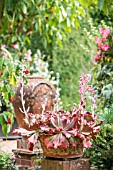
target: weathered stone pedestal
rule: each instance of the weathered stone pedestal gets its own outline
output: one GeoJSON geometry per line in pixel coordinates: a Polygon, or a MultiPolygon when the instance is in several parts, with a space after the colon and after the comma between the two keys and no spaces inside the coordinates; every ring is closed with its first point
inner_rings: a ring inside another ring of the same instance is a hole
{"type": "Polygon", "coordinates": [[[24,170],[26,167],[26,169],[35,170],[35,168],[38,164],[38,162],[39,158],[38,153],[41,154],[42,154],[42,150],[40,148],[33,151],[29,151],[28,148],[28,146],[25,140],[21,139],[18,139],[17,142],[17,149],[12,150],[15,156],[16,162],[16,163],[18,166],[19,167],[18,170],[24,170]]]}
{"type": "MultiPolygon", "coordinates": [[[[12,150],[14,154],[16,159],[16,163],[18,166],[18,170],[36,170],[36,168],[39,164],[38,162],[40,158],[39,157],[37,154],[41,155],[40,156],[44,153],[42,153],[42,149],[40,147],[33,151],[29,151],[28,148],[28,146],[25,140],[21,139],[18,139],[17,142],[17,149],[12,150]]],[[[90,170],[90,167],[89,160],[85,158],[81,158],[67,159],[61,159],[53,158],[45,157],[47,158],[43,158],[41,165],[41,170],[90,170]]]]}
{"type": "Polygon", "coordinates": [[[84,158],[71,159],[63,160],[57,159],[53,159],[45,158],[47,159],[43,159],[42,164],[42,169],[40,170],[90,170],[90,167],[89,160],[84,158]]]}

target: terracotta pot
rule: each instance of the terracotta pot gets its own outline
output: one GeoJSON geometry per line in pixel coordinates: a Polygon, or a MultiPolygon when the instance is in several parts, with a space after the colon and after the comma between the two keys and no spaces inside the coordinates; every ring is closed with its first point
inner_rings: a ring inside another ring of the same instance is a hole
{"type": "Polygon", "coordinates": [[[46,140],[47,135],[43,136],[45,135],[41,136],[39,140],[40,140],[41,146],[43,151],[43,155],[47,157],[60,158],[75,158],[82,157],[83,155],[83,145],[81,142],[78,146],[77,144],[77,147],[72,146],[72,145],[67,148],[59,148],[61,147],[57,148],[47,148],[44,143],[45,138],[46,140]]]}
{"type": "MultiPolygon", "coordinates": [[[[55,92],[56,92],[54,87],[49,81],[45,80],[41,77],[36,77],[30,76],[32,77],[28,77],[28,83],[26,87],[25,85],[23,89],[24,93],[25,107],[27,110],[29,107],[29,113],[37,114],[41,114],[42,112],[42,104],[44,103],[45,97],[47,100],[45,109],[46,111],[51,110],[54,108],[54,104],[53,100],[55,96],[55,92]]],[[[24,128],[28,130],[36,129],[36,126],[31,127],[29,128],[27,124],[24,122],[25,114],[21,112],[20,107],[22,110],[22,105],[20,91],[21,87],[19,85],[16,89],[15,87],[15,94],[14,101],[12,102],[14,109],[15,115],[17,120],[18,126],[24,128]]]]}

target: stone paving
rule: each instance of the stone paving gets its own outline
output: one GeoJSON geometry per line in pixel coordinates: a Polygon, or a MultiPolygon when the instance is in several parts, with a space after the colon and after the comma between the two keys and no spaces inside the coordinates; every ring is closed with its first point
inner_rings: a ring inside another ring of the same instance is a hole
{"type": "Polygon", "coordinates": [[[17,140],[6,140],[0,139],[0,150],[7,153],[12,153],[12,149],[16,149],[17,147],[17,140]]]}

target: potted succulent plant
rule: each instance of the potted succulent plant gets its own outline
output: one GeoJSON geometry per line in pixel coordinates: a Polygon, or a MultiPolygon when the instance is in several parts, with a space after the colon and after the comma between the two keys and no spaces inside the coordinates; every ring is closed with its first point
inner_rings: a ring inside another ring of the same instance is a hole
{"type": "MultiPolygon", "coordinates": [[[[77,109],[75,106],[69,111],[63,110],[59,108],[58,99],[59,96],[58,93],[55,99],[55,105],[54,110],[50,111],[45,111],[44,104],[43,106],[43,110],[41,114],[39,114],[35,115],[31,113],[27,113],[27,117],[25,119],[26,122],[29,122],[29,126],[33,126],[33,124],[37,124],[36,129],[30,131],[22,128],[15,129],[12,134],[19,134],[25,137],[27,137],[27,139],[26,139],[29,144],[29,149],[32,150],[34,145],[39,141],[40,141],[43,151],[44,156],[60,158],[71,158],[78,157],[82,156],[84,147],[87,148],[91,147],[91,138],[95,139],[95,135],[100,131],[100,125],[102,124],[103,120],[99,121],[96,114],[94,114],[94,110],[92,111],[86,110],[86,92],[88,92],[94,95],[94,91],[91,86],[92,85],[88,85],[89,79],[90,81],[90,76],[87,74],[82,74],[80,77],[79,86],[80,84],[80,91],[79,89],[80,97],[80,104],[79,102],[77,109]]],[[[96,105],[95,104],[95,101],[93,99],[92,104],[96,105]]],[[[57,93],[57,88],[56,91],[57,93]]]]}

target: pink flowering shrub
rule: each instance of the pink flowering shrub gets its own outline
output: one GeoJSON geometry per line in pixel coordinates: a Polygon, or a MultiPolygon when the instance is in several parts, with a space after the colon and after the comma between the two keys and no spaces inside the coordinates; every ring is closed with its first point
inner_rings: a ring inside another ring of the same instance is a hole
{"type": "Polygon", "coordinates": [[[106,29],[106,30],[102,27],[100,30],[101,37],[97,37],[95,40],[95,41],[97,45],[97,53],[95,58],[94,56],[94,62],[96,62],[100,61],[104,59],[106,59],[106,58],[108,55],[109,54],[113,52],[113,48],[112,50],[113,46],[113,37],[110,29],[106,29]]]}
{"type": "MultiPolygon", "coordinates": [[[[90,81],[90,76],[86,74],[84,74],[80,76],[80,80],[79,82],[80,88],[79,92],[80,96],[80,102],[77,108],[74,106],[70,111],[62,110],[61,109],[57,107],[57,108],[51,111],[42,111],[42,114],[35,115],[31,113],[26,113],[28,114],[27,121],[30,127],[36,125],[34,129],[31,131],[21,128],[15,129],[12,134],[19,134],[23,136],[27,137],[27,141],[29,144],[29,149],[32,150],[34,145],[41,139],[41,137],[45,136],[44,143],[47,149],[48,148],[56,148],[54,149],[61,148],[67,148],[71,146],[76,147],[80,144],[84,145],[82,146],[90,149],[91,145],[91,138],[95,139],[97,137],[95,136],[100,130],[100,125],[101,125],[103,121],[98,122],[98,120],[97,115],[93,113],[94,109],[93,111],[86,110],[86,103],[87,105],[86,98],[86,93],[90,93],[93,97],[94,91],[91,86],[92,85],[88,85],[89,79],[90,81]]],[[[95,102],[92,102],[91,105],[95,105],[95,102]]]]}
{"type": "Polygon", "coordinates": [[[109,29],[110,28],[106,29],[102,28],[100,30],[100,36],[95,39],[95,42],[97,46],[97,50],[96,55],[94,58],[94,66],[92,69],[92,83],[94,88],[96,92],[95,94],[97,99],[98,108],[103,109],[105,108],[103,107],[111,107],[111,106],[113,102],[113,66],[113,33],[111,28],[109,29]]]}

